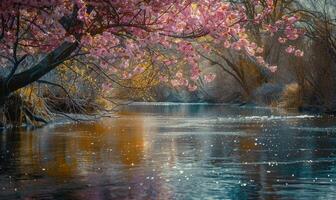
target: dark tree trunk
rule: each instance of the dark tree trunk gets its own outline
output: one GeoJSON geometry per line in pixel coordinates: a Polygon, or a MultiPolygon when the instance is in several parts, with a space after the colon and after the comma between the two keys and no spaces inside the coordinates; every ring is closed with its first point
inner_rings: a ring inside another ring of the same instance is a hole
{"type": "Polygon", "coordinates": [[[4,102],[9,95],[19,89],[25,87],[30,84],[38,80],[46,74],[48,73],[70,57],[70,55],[74,52],[78,45],[78,43],[63,42],[60,46],[48,54],[37,64],[31,68],[27,70],[17,74],[15,74],[7,83],[4,78],[1,78],[0,83],[0,102],[2,106],[4,102]]]}

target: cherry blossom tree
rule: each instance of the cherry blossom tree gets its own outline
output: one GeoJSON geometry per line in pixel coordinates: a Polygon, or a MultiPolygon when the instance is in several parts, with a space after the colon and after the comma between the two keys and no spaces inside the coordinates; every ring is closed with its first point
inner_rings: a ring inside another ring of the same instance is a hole
{"type": "MultiPolygon", "coordinates": [[[[281,31],[283,35],[278,41],[282,43],[299,38],[302,32],[295,28],[295,23],[299,19],[295,16],[286,16],[274,23],[264,20],[274,12],[275,6],[273,0],[249,0],[255,11],[253,16],[246,15],[246,8],[242,2],[226,2],[219,0],[62,0],[42,1],[38,0],[3,0],[0,4],[0,63],[5,72],[2,75],[0,82],[0,94],[2,101],[13,92],[40,80],[45,75],[65,62],[78,59],[84,62],[90,60],[100,67],[106,76],[114,75],[123,79],[127,79],[144,71],[143,67],[137,64],[147,58],[151,49],[159,48],[164,49],[175,49],[179,51],[182,59],[190,66],[190,73],[185,73],[178,71],[173,76],[168,76],[163,73],[158,78],[162,81],[168,81],[175,87],[185,87],[192,91],[197,89],[195,83],[202,74],[198,62],[200,56],[196,54],[199,49],[208,50],[207,45],[192,45],[195,38],[211,37],[213,43],[221,43],[227,48],[231,48],[237,51],[243,51],[264,66],[272,71],[277,68],[273,65],[267,64],[260,55],[262,48],[249,39],[246,26],[252,24],[264,27],[265,31],[271,34],[281,31]]],[[[162,64],[159,69],[174,67],[177,61],[168,56],[157,61],[162,64]]],[[[215,79],[215,74],[205,74],[203,78],[207,83],[215,79]]],[[[288,53],[302,56],[303,52],[294,48],[288,49],[288,53]]],[[[112,87],[111,84],[104,83],[103,87],[112,87]]]]}

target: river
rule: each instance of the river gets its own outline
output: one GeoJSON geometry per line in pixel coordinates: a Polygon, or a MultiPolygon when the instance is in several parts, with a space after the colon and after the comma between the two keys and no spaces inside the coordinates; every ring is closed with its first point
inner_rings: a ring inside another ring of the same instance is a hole
{"type": "Polygon", "coordinates": [[[108,118],[97,121],[66,124],[52,124],[36,130],[17,130],[7,131],[0,134],[0,199],[41,199],[78,200],[87,199],[91,200],[124,199],[306,199],[336,199],[336,118],[296,113],[287,113],[277,110],[259,107],[242,107],[230,105],[184,104],[156,104],[138,103],[123,107],[115,118],[108,118]]]}

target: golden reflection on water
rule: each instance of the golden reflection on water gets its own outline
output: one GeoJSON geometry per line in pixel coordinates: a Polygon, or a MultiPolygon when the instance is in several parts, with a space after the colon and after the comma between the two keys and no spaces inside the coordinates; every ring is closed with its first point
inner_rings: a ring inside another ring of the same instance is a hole
{"type": "Polygon", "coordinates": [[[65,179],[73,177],[73,175],[83,173],[85,168],[89,166],[93,166],[103,160],[106,162],[110,161],[115,163],[120,161],[125,166],[135,166],[142,162],[146,146],[144,135],[145,131],[143,118],[140,114],[122,112],[124,113],[118,113],[120,117],[101,121],[96,123],[82,123],[74,125],[57,126],[57,127],[50,129],[45,133],[37,133],[33,131],[29,133],[21,132],[18,147],[19,151],[17,156],[21,166],[30,166],[31,168],[23,168],[24,173],[32,173],[43,170],[49,176],[61,179],[65,179]]]}
{"type": "Polygon", "coordinates": [[[145,132],[143,119],[133,113],[126,113],[124,112],[119,114],[123,117],[114,121],[113,126],[113,135],[117,142],[116,149],[120,154],[122,163],[131,166],[136,165],[140,163],[144,153],[145,147],[144,132],[145,132]],[[132,122],[129,118],[133,118],[132,122]]]}

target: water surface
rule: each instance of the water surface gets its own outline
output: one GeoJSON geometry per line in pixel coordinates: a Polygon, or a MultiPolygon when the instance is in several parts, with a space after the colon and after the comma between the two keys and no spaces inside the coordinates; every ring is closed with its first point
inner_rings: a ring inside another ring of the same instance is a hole
{"type": "Polygon", "coordinates": [[[336,199],[336,118],[292,113],[290,114],[264,108],[242,107],[225,105],[183,104],[135,104],[124,108],[118,114],[118,118],[106,119],[96,122],[86,122],[74,124],[54,125],[35,130],[27,131],[19,130],[0,133],[0,199],[68,199],[75,200],[88,199],[92,200],[119,199],[325,199],[336,199]]]}

